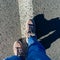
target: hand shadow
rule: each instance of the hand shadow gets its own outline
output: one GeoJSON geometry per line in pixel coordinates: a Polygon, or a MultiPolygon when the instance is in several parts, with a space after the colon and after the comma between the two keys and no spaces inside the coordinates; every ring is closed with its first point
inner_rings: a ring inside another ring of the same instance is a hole
{"type": "Polygon", "coordinates": [[[40,40],[42,41],[40,41],[45,48],[46,49],[48,49],[50,47],[51,43],[52,43],[57,40],[60,36],[60,27],[59,29],[60,25],[60,22],[59,17],[49,20],[48,20],[44,18],[44,14],[40,14],[36,16],[32,19],[35,21],[36,25],[36,34],[38,39],[43,36],[48,34],[50,32],[55,31],[55,32],[46,37],[42,39],[40,40]]]}

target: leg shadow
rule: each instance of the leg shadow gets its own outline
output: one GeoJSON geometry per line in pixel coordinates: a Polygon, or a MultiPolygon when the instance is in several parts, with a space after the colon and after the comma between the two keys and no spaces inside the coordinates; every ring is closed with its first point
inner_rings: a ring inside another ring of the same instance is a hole
{"type": "Polygon", "coordinates": [[[48,34],[50,32],[55,30],[55,32],[44,38],[40,41],[45,48],[46,49],[48,49],[50,47],[51,43],[52,43],[57,40],[60,36],[60,27],[59,29],[60,25],[60,22],[59,17],[51,19],[52,20],[48,20],[44,18],[44,14],[40,14],[36,16],[32,19],[35,21],[36,27],[36,34],[38,39],[43,36],[48,34]]]}

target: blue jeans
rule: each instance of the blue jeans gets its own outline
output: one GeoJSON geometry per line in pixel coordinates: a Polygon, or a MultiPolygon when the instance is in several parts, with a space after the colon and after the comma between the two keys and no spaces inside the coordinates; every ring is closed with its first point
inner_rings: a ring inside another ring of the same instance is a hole
{"type": "MultiPolygon", "coordinates": [[[[46,55],[45,48],[41,45],[42,44],[38,42],[36,36],[30,36],[28,39],[28,50],[27,55],[25,60],[52,60],[46,55]]],[[[10,56],[12,57],[8,57],[4,60],[24,60],[23,57],[19,56],[10,56]]]]}

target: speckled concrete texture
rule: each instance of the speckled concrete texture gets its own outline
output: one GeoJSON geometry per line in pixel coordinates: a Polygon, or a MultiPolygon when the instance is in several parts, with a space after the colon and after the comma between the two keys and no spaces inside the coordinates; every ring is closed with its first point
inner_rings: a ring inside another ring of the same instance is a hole
{"type": "Polygon", "coordinates": [[[47,56],[48,55],[51,59],[52,60],[60,60],[60,28],[59,28],[60,26],[60,0],[0,0],[0,60],[1,60],[5,57],[13,54],[12,51],[12,46],[14,41],[19,39],[21,37],[19,36],[24,37],[25,37],[25,29],[26,21],[30,19],[36,17],[34,16],[38,16],[38,14],[42,14],[45,16],[41,18],[44,18],[42,19],[37,19],[39,18],[41,17],[36,18],[36,22],[39,22],[38,25],[42,25],[38,28],[38,33],[41,32],[39,35],[40,35],[40,39],[41,43],[45,46],[49,46],[50,47],[46,49],[47,56]],[[40,20],[41,20],[41,22],[37,21],[40,20]],[[21,27],[21,32],[20,30],[21,27]],[[58,16],[59,18],[57,18],[58,16]],[[41,26],[41,30],[40,28],[41,26]]]}
{"type": "Polygon", "coordinates": [[[33,13],[34,15],[41,14],[41,13],[44,14],[47,19],[56,18],[56,17],[60,17],[60,3],[59,5],[60,1],[60,0],[39,0],[35,1],[37,0],[32,0],[33,6],[33,7],[34,12],[33,13]]]}
{"type": "Polygon", "coordinates": [[[14,41],[18,40],[20,37],[20,22],[19,17],[20,19],[18,8],[18,2],[15,0],[0,0],[0,60],[1,60],[6,57],[14,54],[13,53],[12,51],[14,50],[12,49],[14,41]]]}
{"type": "Polygon", "coordinates": [[[32,4],[32,0],[18,0],[19,6],[19,7],[20,18],[21,28],[22,33],[21,31],[22,37],[25,37],[25,29],[26,21],[30,19],[32,19],[33,15],[33,9],[32,4]]]}

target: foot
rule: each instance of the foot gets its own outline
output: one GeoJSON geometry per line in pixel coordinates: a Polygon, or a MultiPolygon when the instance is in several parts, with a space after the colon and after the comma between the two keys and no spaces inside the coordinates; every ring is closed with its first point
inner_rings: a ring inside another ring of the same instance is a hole
{"type": "Polygon", "coordinates": [[[15,41],[13,47],[14,55],[21,56],[23,56],[24,55],[23,46],[21,42],[22,41],[15,41]]]}
{"type": "Polygon", "coordinates": [[[35,36],[35,22],[34,21],[30,19],[30,21],[29,19],[26,23],[26,43],[28,39],[28,37],[33,36],[35,36]]]}

